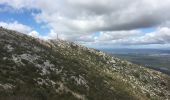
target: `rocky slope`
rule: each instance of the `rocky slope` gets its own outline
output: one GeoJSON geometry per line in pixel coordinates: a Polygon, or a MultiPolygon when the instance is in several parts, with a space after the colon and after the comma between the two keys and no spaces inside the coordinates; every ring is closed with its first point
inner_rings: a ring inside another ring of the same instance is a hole
{"type": "Polygon", "coordinates": [[[14,31],[0,28],[0,100],[170,100],[170,77],[162,73],[133,64],[108,55],[100,51],[94,49],[90,49],[70,42],[59,40],[56,41],[52,40],[45,41],[31,37],[21,33],[14,31]]]}

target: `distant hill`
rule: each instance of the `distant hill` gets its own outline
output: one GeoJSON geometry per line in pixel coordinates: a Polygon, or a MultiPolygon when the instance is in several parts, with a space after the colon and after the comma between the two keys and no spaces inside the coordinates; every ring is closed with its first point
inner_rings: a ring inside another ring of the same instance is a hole
{"type": "Polygon", "coordinates": [[[145,67],[150,68],[155,70],[160,71],[166,74],[170,75],[170,50],[168,49],[130,49],[125,48],[121,49],[100,49],[103,51],[109,54],[110,55],[112,55],[121,59],[123,59],[131,62],[135,64],[142,65],[145,67]]]}
{"type": "Polygon", "coordinates": [[[97,50],[84,47],[80,45],[74,43],[61,40],[48,40],[46,41],[39,39],[34,38],[18,32],[2,28],[0,28],[0,100],[170,100],[170,77],[160,72],[153,70],[125,61],[119,59],[115,57],[112,57],[102,52],[97,50]]]}

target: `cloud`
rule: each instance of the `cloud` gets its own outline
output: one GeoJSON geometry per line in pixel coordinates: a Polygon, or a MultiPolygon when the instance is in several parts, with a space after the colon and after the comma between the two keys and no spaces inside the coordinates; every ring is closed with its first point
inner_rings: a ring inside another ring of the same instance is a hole
{"type": "Polygon", "coordinates": [[[23,24],[19,23],[16,21],[12,22],[0,22],[0,26],[2,26],[2,27],[14,30],[16,30],[23,33],[28,33],[33,30],[32,29],[32,28],[23,24]]]}
{"type": "Polygon", "coordinates": [[[134,43],[131,44],[169,44],[170,42],[170,28],[166,27],[162,27],[160,28],[159,28],[154,32],[149,33],[141,37],[137,38],[134,42],[134,43]]]}
{"type": "Polygon", "coordinates": [[[38,32],[36,30],[33,30],[27,34],[29,35],[36,38],[44,39],[45,40],[52,39],[52,36],[48,35],[47,36],[43,36],[38,32]]]}
{"type": "Polygon", "coordinates": [[[114,0],[98,0],[100,1],[96,2],[93,0],[80,1],[78,0],[65,0],[62,2],[52,1],[48,2],[48,3],[42,0],[43,1],[37,2],[37,4],[42,11],[43,12],[36,15],[36,19],[40,22],[48,22],[50,26],[52,26],[55,31],[74,31],[75,33],[84,32],[89,32],[106,31],[125,30],[129,30],[139,28],[149,27],[158,25],[165,22],[170,19],[170,14],[166,14],[166,16],[163,16],[164,13],[168,12],[169,8],[170,1],[168,0],[162,2],[159,0],[153,0],[122,0],[118,1],[114,0]],[[52,5],[57,5],[53,7],[50,9],[52,5]]]}
{"type": "Polygon", "coordinates": [[[101,41],[109,41],[114,40],[125,39],[134,37],[141,36],[142,32],[140,31],[135,30],[132,30],[128,31],[114,31],[100,32],[100,34],[97,38],[96,36],[96,40],[101,41]]]}
{"type": "Polygon", "coordinates": [[[0,22],[0,26],[1,26],[8,29],[15,30],[22,33],[29,35],[36,38],[48,39],[51,37],[47,36],[43,36],[40,34],[35,30],[32,30],[34,29],[26,25],[20,23],[16,21],[13,22],[0,22]]]}
{"type": "Polygon", "coordinates": [[[77,33],[91,32],[104,31],[126,30],[128,30],[147,27],[156,26],[166,22],[166,21],[170,20],[170,14],[167,13],[170,8],[169,3],[170,5],[170,0],[164,0],[163,2],[159,0],[118,0],[120,1],[114,0],[98,0],[97,2],[94,0],[88,0],[84,1],[76,0],[43,0],[38,0],[40,1],[34,0],[2,0],[2,1],[15,8],[24,8],[22,7],[29,8],[35,8],[41,10],[41,12],[35,15],[35,19],[39,22],[46,22],[52,27],[54,31],[58,32],[69,31],[77,33]],[[163,13],[166,13],[165,17],[163,13]]]}
{"type": "Polygon", "coordinates": [[[41,35],[36,31],[32,31],[27,34],[33,37],[37,37],[37,38],[41,35]]]}
{"type": "Polygon", "coordinates": [[[34,0],[0,0],[0,4],[7,4],[7,5],[12,7],[16,9],[19,9],[27,7],[25,8],[31,8],[35,5],[33,5],[34,0]]]}
{"type": "MultiPolygon", "coordinates": [[[[168,13],[170,8],[170,0],[163,0],[165,1],[157,0],[98,0],[96,3],[96,0],[38,0],[0,0],[0,4],[4,4],[14,8],[15,9],[37,9],[41,12],[34,13],[33,16],[37,23],[45,23],[49,27],[51,31],[49,33],[45,38],[50,38],[54,39],[58,37],[65,40],[78,41],[82,43],[94,45],[99,44],[104,44],[112,45],[116,44],[125,45],[136,45],[159,44],[169,44],[170,33],[169,29],[170,25],[170,13],[168,13]],[[143,33],[138,29],[145,28],[149,27],[155,27],[158,29],[154,32],[150,33],[143,33]],[[100,33],[96,36],[95,33],[100,33]]],[[[37,33],[32,30],[33,35],[38,36],[37,33]]],[[[23,31],[28,28],[26,26],[23,30],[23,31]]]]}
{"type": "MultiPolygon", "coordinates": [[[[131,45],[135,46],[136,45],[148,45],[152,44],[159,45],[163,45],[170,44],[170,28],[166,27],[162,27],[160,28],[161,27],[157,28],[155,32],[146,33],[142,35],[138,35],[142,32],[138,31],[132,31],[133,34],[131,34],[131,31],[126,31],[129,35],[120,37],[119,39],[119,37],[121,33],[118,35],[118,38],[115,38],[111,37],[115,35],[112,35],[105,33],[100,34],[99,36],[95,38],[95,42],[90,42],[90,40],[88,44],[87,42],[87,46],[89,43],[92,45],[96,45],[100,46],[101,45],[105,45],[111,47],[115,45],[129,46],[131,45]],[[101,39],[102,37],[102,41],[101,39]]],[[[126,32],[124,31],[122,31],[124,32],[126,32]]]]}

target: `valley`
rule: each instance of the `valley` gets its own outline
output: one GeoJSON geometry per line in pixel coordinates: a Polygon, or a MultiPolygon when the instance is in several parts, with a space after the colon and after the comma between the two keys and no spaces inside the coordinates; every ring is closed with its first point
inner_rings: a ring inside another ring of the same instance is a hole
{"type": "Polygon", "coordinates": [[[153,69],[160,71],[169,75],[170,75],[170,50],[153,49],[104,49],[106,50],[102,50],[105,51],[107,53],[108,53],[113,56],[118,57],[118,58],[126,60],[134,63],[140,65],[153,69]]]}

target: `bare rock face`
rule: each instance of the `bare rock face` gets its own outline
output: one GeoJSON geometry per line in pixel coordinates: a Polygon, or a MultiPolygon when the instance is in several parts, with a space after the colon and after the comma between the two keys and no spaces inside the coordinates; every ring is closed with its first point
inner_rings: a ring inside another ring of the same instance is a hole
{"type": "Polygon", "coordinates": [[[142,67],[131,63],[108,55],[100,51],[93,49],[87,48],[77,44],[61,40],[48,40],[46,41],[34,38],[18,32],[10,30],[5,29],[1,27],[0,30],[0,100],[170,100],[170,77],[160,72],[142,67]]]}

